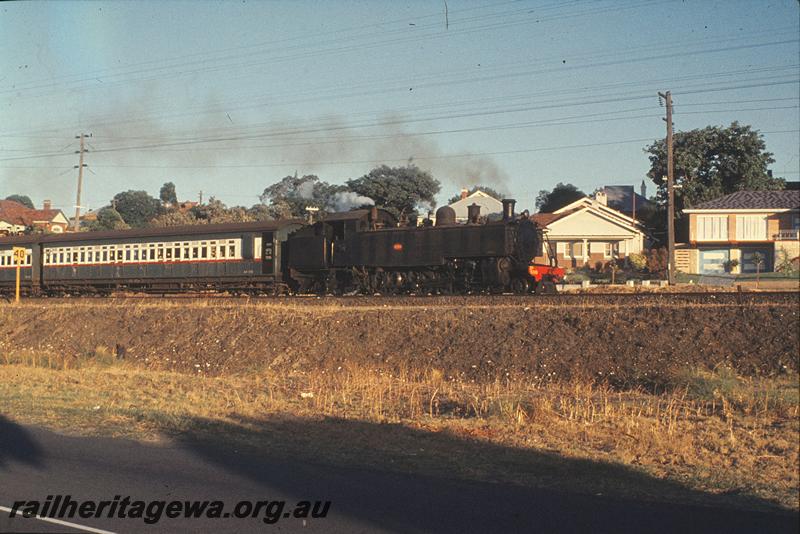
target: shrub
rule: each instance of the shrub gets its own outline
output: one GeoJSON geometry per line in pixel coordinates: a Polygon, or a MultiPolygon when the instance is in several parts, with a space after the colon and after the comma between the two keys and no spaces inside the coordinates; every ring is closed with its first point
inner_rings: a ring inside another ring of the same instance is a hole
{"type": "Polygon", "coordinates": [[[642,271],[647,267],[648,261],[647,257],[642,254],[634,254],[627,255],[627,260],[630,266],[634,269],[638,271],[642,271]]]}
{"type": "Polygon", "coordinates": [[[668,262],[668,253],[666,248],[661,248],[659,249],[654,249],[650,250],[647,260],[647,268],[650,273],[662,276],[666,274],[668,262]]]}
{"type": "Polygon", "coordinates": [[[724,262],[723,261],[723,266],[726,272],[730,273],[739,265],[739,261],[735,259],[731,259],[724,262]]]}

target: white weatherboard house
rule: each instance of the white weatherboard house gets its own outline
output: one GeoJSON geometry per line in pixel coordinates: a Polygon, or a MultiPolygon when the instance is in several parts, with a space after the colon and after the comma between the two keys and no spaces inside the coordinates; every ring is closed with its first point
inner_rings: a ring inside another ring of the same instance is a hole
{"type": "Polygon", "coordinates": [[[598,262],[604,262],[634,254],[642,253],[645,245],[646,235],[642,224],[621,212],[608,207],[604,193],[598,193],[595,198],[584,197],[551,213],[540,213],[533,215],[532,219],[542,226],[550,246],[545,248],[545,257],[535,259],[537,262],[548,263],[550,253],[554,253],[560,267],[580,267],[587,264],[593,266],[598,262]]]}
{"type": "MultiPolygon", "coordinates": [[[[481,217],[493,217],[500,218],[502,215],[502,202],[488,194],[478,190],[470,195],[467,189],[462,189],[460,199],[449,205],[455,212],[456,222],[461,223],[467,222],[468,218],[468,206],[475,204],[479,205],[481,209],[480,214],[481,217]]],[[[421,213],[418,218],[417,224],[421,226],[426,217],[421,213]]],[[[431,222],[435,224],[435,217],[431,214],[431,222]]]]}
{"type": "Polygon", "coordinates": [[[455,212],[457,222],[466,222],[468,219],[468,205],[476,204],[481,207],[480,216],[502,215],[502,205],[501,201],[479,190],[469,195],[468,190],[462,189],[460,199],[449,205],[455,212]]]}

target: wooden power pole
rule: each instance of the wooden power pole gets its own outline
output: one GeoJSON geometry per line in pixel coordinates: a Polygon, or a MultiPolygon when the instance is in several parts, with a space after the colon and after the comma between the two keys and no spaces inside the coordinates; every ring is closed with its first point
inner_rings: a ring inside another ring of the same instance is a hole
{"type": "Polygon", "coordinates": [[[75,138],[80,140],[79,159],[79,163],[76,167],[78,170],[78,175],[75,218],[73,230],[77,233],[80,229],[80,221],[81,199],[82,187],[83,169],[86,165],[84,162],[84,154],[87,150],[85,148],[85,137],[91,137],[91,134],[84,134],[82,133],[75,138]]]}
{"type": "Polygon", "coordinates": [[[667,223],[668,245],[668,281],[669,285],[675,285],[675,244],[674,221],[674,164],[673,141],[673,127],[672,114],[673,110],[671,92],[667,91],[666,93],[657,93],[665,100],[666,110],[667,138],[666,139],[667,163],[667,191],[668,195],[667,204],[667,223]]]}

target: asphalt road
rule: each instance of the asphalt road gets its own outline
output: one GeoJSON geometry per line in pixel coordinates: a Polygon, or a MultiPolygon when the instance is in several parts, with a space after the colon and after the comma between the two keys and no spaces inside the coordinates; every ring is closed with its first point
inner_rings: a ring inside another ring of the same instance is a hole
{"type": "Polygon", "coordinates": [[[798,515],[790,513],[763,513],[740,510],[618,500],[596,496],[562,494],[513,486],[312,465],[305,461],[295,464],[250,456],[221,446],[162,446],[115,439],[68,437],[37,428],[22,427],[0,416],[0,507],[10,508],[15,501],[32,500],[44,501],[48,495],[70,495],[74,501],[113,500],[117,495],[135,500],[222,500],[229,511],[240,501],[285,500],[292,506],[298,501],[330,500],[331,506],[327,517],[312,519],[282,518],[272,525],[262,522],[263,514],[255,518],[163,519],[152,525],[138,518],[115,518],[67,519],[77,526],[51,524],[38,519],[9,518],[9,513],[0,508],[0,532],[85,532],[94,529],[115,532],[561,532],[715,532],[797,532],[798,515]]]}

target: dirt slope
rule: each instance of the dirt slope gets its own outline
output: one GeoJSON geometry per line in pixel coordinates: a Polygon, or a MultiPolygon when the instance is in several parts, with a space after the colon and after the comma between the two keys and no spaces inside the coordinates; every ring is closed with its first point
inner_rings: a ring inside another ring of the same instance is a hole
{"type": "Polygon", "coordinates": [[[235,303],[79,301],[0,307],[0,361],[20,355],[84,357],[98,353],[112,352],[147,367],[213,374],[254,372],[265,367],[289,371],[357,366],[387,369],[391,372],[438,369],[448,376],[480,380],[501,378],[541,380],[592,377],[628,385],[654,383],[682,368],[727,364],[743,374],[773,374],[798,370],[798,307],[792,303],[701,306],[694,305],[580,306],[483,305],[478,298],[463,306],[318,305],[259,303],[244,305],[235,303]]]}

